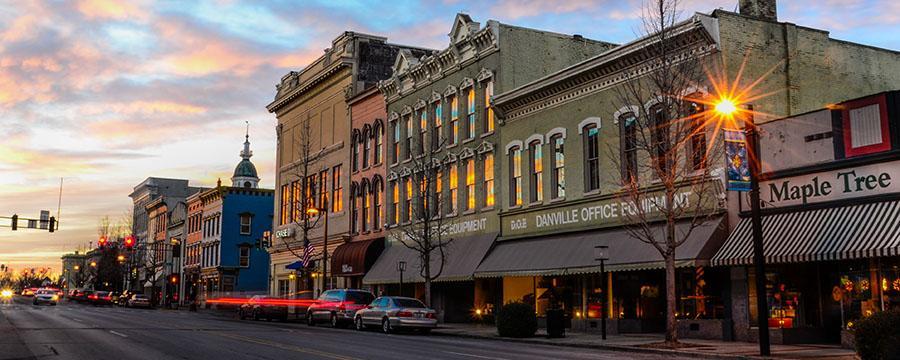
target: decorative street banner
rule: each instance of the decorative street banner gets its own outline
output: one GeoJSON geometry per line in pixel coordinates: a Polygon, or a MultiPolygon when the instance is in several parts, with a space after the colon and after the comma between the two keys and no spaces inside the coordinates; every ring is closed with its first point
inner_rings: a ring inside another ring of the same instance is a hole
{"type": "Polygon", "coordinates": [[[750,191],[750,173],[745,134],[740,130],[724,130],[726,159],[727,179],[726,191],[750,191]]]}

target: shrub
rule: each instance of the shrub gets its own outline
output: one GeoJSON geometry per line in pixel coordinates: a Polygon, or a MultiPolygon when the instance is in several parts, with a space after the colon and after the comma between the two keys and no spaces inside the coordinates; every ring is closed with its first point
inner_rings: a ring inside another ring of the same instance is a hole
{"type": "Polygon", "coordinates": [[[531,305],[519,302],[512,302],[503,306],[496,314],[496,323],[499,335],[503,337],[524,338],[533,336],[536,332],[538,327],[536,314],[533,306],[531,305]]]}
{"type": "Polygon", "coordinates": [[[853,329],[855,338],[856,351],[863,360],[875,360],[896,359],[900,358],[900,310],[879,312],[857,322],[853,329]]]}

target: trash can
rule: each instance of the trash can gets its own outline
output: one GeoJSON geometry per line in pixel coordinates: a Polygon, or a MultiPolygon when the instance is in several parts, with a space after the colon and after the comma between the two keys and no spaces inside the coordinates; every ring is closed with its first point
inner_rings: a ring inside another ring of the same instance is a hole
{"type": "Polygon", "coordinates": [[[560,338],[565,337],[565,314],[564,310],[560,309],[551,309],[546,311],[546,315],[547,333],[548,338],[560,338]]]}

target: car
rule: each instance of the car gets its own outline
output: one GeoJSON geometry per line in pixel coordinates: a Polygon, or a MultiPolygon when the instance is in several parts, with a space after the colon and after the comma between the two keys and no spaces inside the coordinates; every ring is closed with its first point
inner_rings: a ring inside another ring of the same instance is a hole
{"type": "Polygon", "coordinates": [[[39,289],[31,287],[30,288],[26,288],[22,290],[21,295],[23,296],[30,297],[35,295],[35,292],[39,289]]]}
{"type": "Polygon", "coordinates": [[[33,302],[32,300],[33,305],[39,305],[43,303],[46,303],[53,306],[57,305],[59,297],[55,291],[51,290],[44,289],[40,289],[35,292],[33,296],[33,302]]]}
{"type": "Polygon", "coordinates": [[[388,333],[404,329],[412,329],[427,333],[437,326],[436,312],[426,306],[418,299],[405,297],[383,296],[374,300],[371,304],[356,312],[354,322],[357,330],[363,330],[370,326],[380,326],[383,332],[388,333]]]}
{"type": "Polygon", "coordinates": [[[125,306],[128,307],[133,307],[150,308],[151,306],[149,297],[143,294],[133,294],[130,299],[128,299],[125,306]]]}
{"type": "Polygon", "coordinates": [[[323,292],[319,299],[309,306],[306,318],[308,325],[313,326],[318,323],[327,321],[331,326],[336,328],[348,324],[352,324],[356,311],[365,307],[376,298],[370,291],[355,289],[336,289],[323,292]]]}
{"type": "Polygon", "coordinates": [[[90,300],[90,296],[95,292],[91,290],[81,290],[77,295],[75,299],[77,302],[82,303],[89,302],[90,300]]]}
{"type": "Polygon", "coordinates": [[[112,305],[112,293],[107,291],[98,291],[88,296],[89,303],[95,306],[112,305]]]}
{"type": "Polygon", "coordinates": [[[126,291],[121,294],[115,297],[113,301],[115,305],[123,307],[126,306],[128,299],[133,295],[130,291],[126,291]]]}
{"type": "Polygon", "coordinates": [[[250,298],[246,303],[242,304],[238,310],[238,317],[242,320],[248,317],[257,320],[264,318],[268,320],[278,319],[282,321],[286,321],[288,316],[288,305],[281,299],[274,297],[257,295],[250,298]]]}

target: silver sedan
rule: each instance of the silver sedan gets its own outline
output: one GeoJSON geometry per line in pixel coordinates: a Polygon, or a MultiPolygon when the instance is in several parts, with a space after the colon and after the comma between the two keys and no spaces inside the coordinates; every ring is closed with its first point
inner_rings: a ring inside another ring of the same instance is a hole
{"type": "Polygon", "coordinates": [[[363,330],[370,326],[380,326],[383,332],[388,333],[401,329],[416,329],[423,333],[427,333],[437,326],[436,314],[434,310],[427,308],[419,299],[403,297],[384,296],[376,299],[369,305],[357,311],[354,320],[357,330],[363,330]]]}

